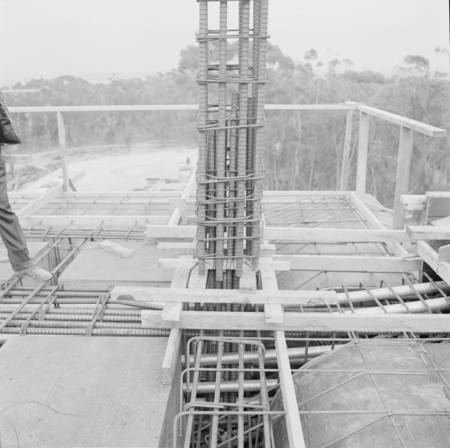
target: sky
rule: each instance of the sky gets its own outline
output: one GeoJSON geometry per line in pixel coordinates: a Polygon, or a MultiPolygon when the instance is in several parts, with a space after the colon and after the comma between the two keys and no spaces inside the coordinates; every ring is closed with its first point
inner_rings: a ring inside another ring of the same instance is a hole
{"type": "MultiPolygon", "coordinates": [[[[62,75],[87,76],[121,74],[147,74],[177,68],[180,50],[191,44],[196,46],[195,33],[198,28],[198,4],[196,0],[0,0],[0,16],[2,49],[0,55],[0,85],[37,77],[54,77],[62,75]]],[[[335,58],[352,60],[355,64],[353,69],[369,69],[389,74],[408,54],[421,55],[430,59],[433,70],[449,71],[448,55],[439,57],[434,51],[436,47],[449,48],[449,0],[269,0],[269,31],[271,42],[296,61],[301,61],[310,48],[318,50],[319,60],[325,63],[335,58]]]]}

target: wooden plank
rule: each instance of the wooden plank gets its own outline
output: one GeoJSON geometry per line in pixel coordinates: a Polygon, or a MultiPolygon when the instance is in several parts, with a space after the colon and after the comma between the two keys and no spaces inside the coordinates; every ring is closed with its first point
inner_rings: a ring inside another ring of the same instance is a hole
{"type": "MultiPolygon", "coordinates": [[[[163,372],[162,380],[164,384],[171,384],[173,380],[180,355],[181,333],[180,329],[173,328],[171,331],[166,349],[162,366],[163,372]]],[[[182,302],[177,303],[171,302],[167,302],[164,307],[162,315],[163,320],[170,322],[178,322],[180,319],[181,313],[183,306],[182,302]]],[[[189,280],[190,271],[186,269],[179,269],[174,272],[170,288],[173,289],[180,289],[185,288],[189,280]]]]}
{"type": "Polygon", "coordinates": [[[447,245],[439,247],[438,257],[439,261],[439,263],[446,262],[450,262],[450,245],[447,245]]]}
{"type": "MultiPolygon", "coordinates": [[[[432,333],[447,332],[450,327],[450,316],[442,314],[379,314],[369,315],[346,313],[285,313],[283,325],[266,324],[264,313],[229,312],[225,313],[221,312],[183,311],[181,316],[180,327],[193,329],[236,330],[273,330],[296,331],[311,331],[328,332],[341,331],[346,332],[350,331],[383,333],[388,332],[417,332],[432,333]]],[[[141,313],[143,326],[153,328],[171,328],[168,324],[161,319],[161,311],[146,310],[141,313]]]]}
{"type": "Polygon", "coordinates": [[[157,225],[166,224],[169,218],[168,216],[119,215],[33,215],[28,217],[28,223],[33,226],[35,225],[64,227],[72,225],[75,226],[81,226],[96,227],[101,224],[112,227],[126,227],[137,226],[144,227],[148,225],[157,225]]]}
{"type": "Polygon", "coordinates": [[[167,223],[168,226],[177,226],[181,218],[181,211],[180,207],[176,207],[173,211],[167,223]]]}
{"type": "Polygon", "coordinates": [[[358,143],[358,156],[357,165],[356,188],[356,192],[357,196],[362,198],[364,196],[366,187],[367,165],[368,150],[369,136],[369,117],[365,112],[360,112],[359,134],[358,143]]]}
{"type": "MultiPolygon", "coordinates": [[[[160,254],[195,255],[196,251],[196,242],[161,242],[157,244],[157,248],[160,254]]],[[[276,255],[276,244],[261,244],[261,256],[276,255]]]]}
{"type": "Polygon", "coordinates": [[[437,273],[439,261],[438,258],[438,254],[429,244],[424,241],[417,241],[417,252],[420,257],[437,273]]]}
{"type": "Polygon", "coordinates": [[[196,187],[196,172],[194,171],[191,175],[187,184],[185,188],[182,193],[181,198],[184,202],[189,198],[196,187]]]}
{"type": "Polygon", "coordinates": [[[284,197],[287,198],[291,197],[291,200],[296,200],[292,197],[300,197],[323,196],[330,196],[339,197],[339,196],[343,197],[347,196],[350,192],[338,191],[312,191],[306,190],[294,191],[272,190],[263,191],[263,197],[268,199],[272,198],[281,199],[284,197]]]}
{"type": "Polygon", "coordinates": [[[290,262],[291,271],[319,271],[342,272],[408,272],[419,271],[421,268],[421,260],[419,257],[409,258],[385,256],[344,256],[322,255],[283,255],[275,256],[274,260],[282,259],[290,262]]]}
{"type": "MultiPolygon", "coordinates": [[[[9,107],[9,112],[14,113],[57,112],[105,112],[140,111],[194,111],[198,110],[198,104],[188,105],[182,105],[114,105],[76,106],[34,106],[22,107],[24,106],[9,107]]],[[[290,104],[265,104],[265,110],[344,110],[355,109],[357,106],[350,104],[300,104],[296,105],[290,104]]]]}
{"type": "MultiPolygon", "coordinates": [[[[282,290],[278,291],[270,290],[259,290],[255,291],[241,290],[228,290],[210,289],[204,290],[200,289],[166,288],[138,287],[131,287],[115,286],[111,292],[111,300],[116,300],[121,295],[131,295],[136,301],[151,302],[221,303],[258,304],[275,303],[297,305],[301,304],[306,305],[313,303],[333,304],[337,303],[337,295],[335,291],[310,290],[282,290]]],[[[190,284],[192,279],[193,272],[191,275],[190,284]]],[[[207,276],[200,276],[199,277],[204,278],[207,276]]]]}
{"type": "Polygon", "coordinates": [[[438,267],[437,274],[446,282],[450,284],[450,263],[442,261],[440,263],[439,261],[438,267]]]}
{"type": "Polygon", "coordinates": [[[250,292],[254,292],[257,290],[256,271],[254,271],[250,268],[248,266],[244,265],[243,275],[239,278],[239,290],[241,291],[250,292]]]}
{"type": "Polygon", "coordinates": [[[275,344],[279,371],[279,375],[284,409],[286,413],[286,425],[289,443],[289,448],[306,448],[301,422],[298,410],[298,405],[296,395],[296,390],[293,381],[285,336],[284,331],[275,331],[275,344]]]}
{"type": "Polygon", "coordinates": [[[59,142],[61,155],[61,164],[63,184],[63,191],[69,191],[69,182],[68,169],[67,158],[66,137],[65,126],[64,122],[64,118],[60,110],[57,113],[57,121],[59,142]]]}
{"type": "MultiPolygon", "coordinates": [[[[197,264],[197,260],[192,260],[173,258],[160,258],[159,263],[159,268],[172,269],[191,269],[197,264]]],[[[271,261],[266,261],[261,262],[269,265],[274,269],[280,271],[289,271],[290,267],[289,262],[284,260],[275,260],[271,261]]],[[[206,260],[206,269],[215,269],[215,262],[211,260],[206,260]]],[[[235,269],[235,261],[226,262],[228,269],[235,269]]]]}
{"type": "Polygon", "coordinates": [[[397,163],[396,185],[395,190],[394,208],[393,227],[395,229],[404,229],[405,213],[401,199],[401,195],[406,194],[409,190],[411,162],[413,147],[413,131],[403,126],[401,130],[398,154],[397,163]]]}
{"type": "Polygon", "coordinates": [[[39,197],[34,201],[30,203],[26,206],[17,211],[16,214],[20,221],[24,221],[31,215],[38,210],[60,195],[63,191],[63,185],[58,185],[39,197]]]}
{"type": "MultiPolygon", "coordinates": [[[[275,271],[263,265],[260,270],[262,289],[264,292],[268,292],[271,294],[278,294],[278,284],[275,271]]],[[[281,324],[284,320],[284,312],[281,304],[277,303],[272,303],[268,304],[265,304],[264,309],[265,321],[269,324],[281,324]]]]}
{"type": "Polygon", "coordinates": [[[98,247],[122,258],[124,258],[129,257],[133,255],[133,251],[132,250],[117,243],[115,243],[109,240],[104,240],[98,243],[98,247]]]}
{"type": "Polygon", "coordinates": [[[447,133],[446,130],[439,128],[404,117],[400,116],[396,114],[365,105],[358,105],[357,109],[365,113],[385,120],[417,132],[427,135],[431,137],[439,137],[441,138],[446,137],[447,133]]]}
{"type": "Polygon", "coordinates": [[[171,397],[170,390],[161,383],[161,365],[167,338],[125,337],[82,337],[26,336],[9,339],[0,350],[0,406],[8,420],[14,422],[14,428],[4,426],[2,430],[2,446],[15,448],[19,444],[23,447],[80,447],[84,446],[111,447],[158,447],[163,427],[167,404],[177,400],[177,396],[171,397]]]}
{"type": "Polygon", "coordinates": [[[290,227],[265,227],[264,232],[264,237],[269,240],[292,241],[306,243],[310,242],[319,243],[350,243],[359,242],[363,243],[372,242],[411,242],[411,237],[404,231],[397,231],[377,229],[334,229],[312,228],[302,227],[298,228],[290,227]]]}
{"type": "Polygon", "coordinates": [[[403,205],[404,209],[409,211],[418,210],[422,210],[426,209],[427,202],[428,200],[426,195],[410,195],[404,194],[400,196],[400,200],[403,205]]]}
{"type": "Polygon", "coordinates": [[[425,226],[409,226],[405,229],[410,237],[417,240],[450,240],[450,227],[425,226]]]}
{"type": "Polygon", "coordinates": [[[346,127],[344,145],[343,152],[341,172],[340,190],[344,191],[348,189],[348,180],[350,169],[350,156],[351,142],[353,122],[353,116],[355,110],[351,109],[347,112],[346,127]]]}
{"type": "MultiPolygon", "coordinates": [[[[386,228],[374,214],[368,208],[358,196],[354,193],[350,193],[348,197],[349,199],[355,207],[358,213],[362,218],[366,220],[367,224],[373,229],[377,229],[386,230],[386,228]]],[[[395,255],[400,257],[408,255],[408,251],[399,243],[396,242],[392,243],[387,242],[386,244],[389,248],[395,255]]]]}

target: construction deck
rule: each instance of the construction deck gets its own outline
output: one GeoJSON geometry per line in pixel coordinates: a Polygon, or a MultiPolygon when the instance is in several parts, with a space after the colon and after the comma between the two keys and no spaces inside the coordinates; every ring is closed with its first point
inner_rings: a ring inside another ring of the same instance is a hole
{"type": "MultiPolygon", "coordinates": [[[[12,392],[5,389],[2,406],[11,406],[5,415],[15,424],[5,431],[1,439],[17,445],[15,426],[21,447],[34,437],[40,442],[54,436],[54,446],[147,446],[197,448],[201,446],[279,448],[272,440],[283,440],[283,448],[310,448],[311,421],[327,426],[326,410],[307,408],[318,413],[314,419],[298,411],[302,396],[296,396],[295,373],[327,358],[332,353],[340,362],[339,349],[369,342],[386,344],[395,352],[394,343],[421,344],[427,349],[450,342],[450,235],[447,224],[450,213],[450,194],[431,192],[421,195],[408,195],[413,135],[418,132],[432,138],[446,136],[446,131],[357,103],[336,105],[298,105],[274,107],[299,110],[333,109],[348,114],[339,192],[265,191],[262,198],[261,251],[257,269],[246,259],[241,277],[235,276],[236,262],[227,258],[221,267],[225,278],[219,289],[215,277],[219,260],[204,260],[206,275],[198,274],[196,177],[167,189],[135,192],[75,192],[77,178],[63,168],[63,182],[42,194],[11,192],[12,203],[31,246],[37,245],[35,261],[53,272],[54,280],[44,285],[28,284],[11,275],[0,292],[0,341],[6,341],[0,351],[7,361],[0,382],[0,391],[6,388],[8,374],[19,381],[12,392]],[[388,210],[366,192],[369,115],[401,126],[394,209],[388,210]],[[352,116],[357,111],[360,116],[356,189],[349,192],[349,177],[352,116]],[[97,246],[106,239],[132,250],[134,255],[123,258],[97,246]],[[37,433],[20,420],[24,405],[31,419],[40,417],[37,433]],[[111,413],[96,408],[113,397],[111,413]],[[83,385],[82,372],[92,372],[91,384],[83,385]],[[14,405],[26,398],[30,397],[42,404],[14,405]],[[125,407],[136,403],[133,411],[115,404],[123,399],[125,407]],[[61,432],[53,431],[51,425],[60,422],[61,432]],[[99,386],[100,377],[108,385],[99,386]]],[[[387,407],[381,411],[351,410],[366,417],[359,428],[352,419],[352,433],[358,441],[377,434],[380,426],[405,435],[404,423],[414,423],[418,410],[387,407]]],[[[434,410],[429,400],[426,407],[440,422],[448,412],[444,398],[449,385],[444,364],[432,369],[429,362],[424,369],[410,375],[426,376],[427,388],[442,392],[434,410]]],[[[349,429],[342,426],[342,436],[325,430],[319,447],[332,446],[333,438],[349,436],[349,429]]],[[[31,112],[56,112],[59,116],[79,109],[35,108],[31,112]]],[[[115,110],[159,110],[157,106],[117,106],[115,110]]],[[[422,439],[408,440],[408,448],[423,448],[422,439]]],[[[446,448],[447,444],[436,435],[435,447],[446,448]]],[[[192,106],[173,106],[171,110],[191,110],[192,106]]],[[[376,375],[371,370],[357,373],[362,376],[376,375]]],[[[60,136],[64,134],[60,119],[60,136]]]]}

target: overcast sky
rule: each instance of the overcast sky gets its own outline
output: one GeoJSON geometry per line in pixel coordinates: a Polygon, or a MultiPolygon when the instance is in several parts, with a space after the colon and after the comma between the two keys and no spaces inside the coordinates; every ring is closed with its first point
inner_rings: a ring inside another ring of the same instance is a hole
{"type": "MultiPolygon", "coordinates": [[[[196,0],[0,0],[1,47],[0,58],[0,85],[37,76],[127,73],[149,73],[176,68],[180,50],[190,44],[195,44],[195,33],[198,27],[198,4],[196,0]]],[[[448,71],[448,59],[438,58],[434,51],[437,46],[449,48],[449,0],[269,0],[269,31],[272,43],[280,46],[283,52],[299,62],[311,47],[318,51],[320,60],[325,63],[336,57],[355,61],[355,69],[369,69],[388,73],[409,54],[421,55],[429,58],[435,69],[448,71]]]]}

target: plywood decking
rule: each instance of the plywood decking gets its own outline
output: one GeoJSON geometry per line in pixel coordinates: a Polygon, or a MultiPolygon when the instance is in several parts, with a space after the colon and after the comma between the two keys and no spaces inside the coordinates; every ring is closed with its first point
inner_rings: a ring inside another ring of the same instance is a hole
{"type": "Polygon", "coordinates": [[[170,269],[163,269],[158,267],[159,255],[155,244],[147,244],[143,242],[126,242],[120,241],[121,245],[132,250],[134,254],[126,259],[100,249],[95,241],[85,245],[80,253],[59,278],[61,284],[74,285],[85,287],[96,286],[108,286],[115,285],[128,286],[169,287],[174,271],[170,269]]]}

